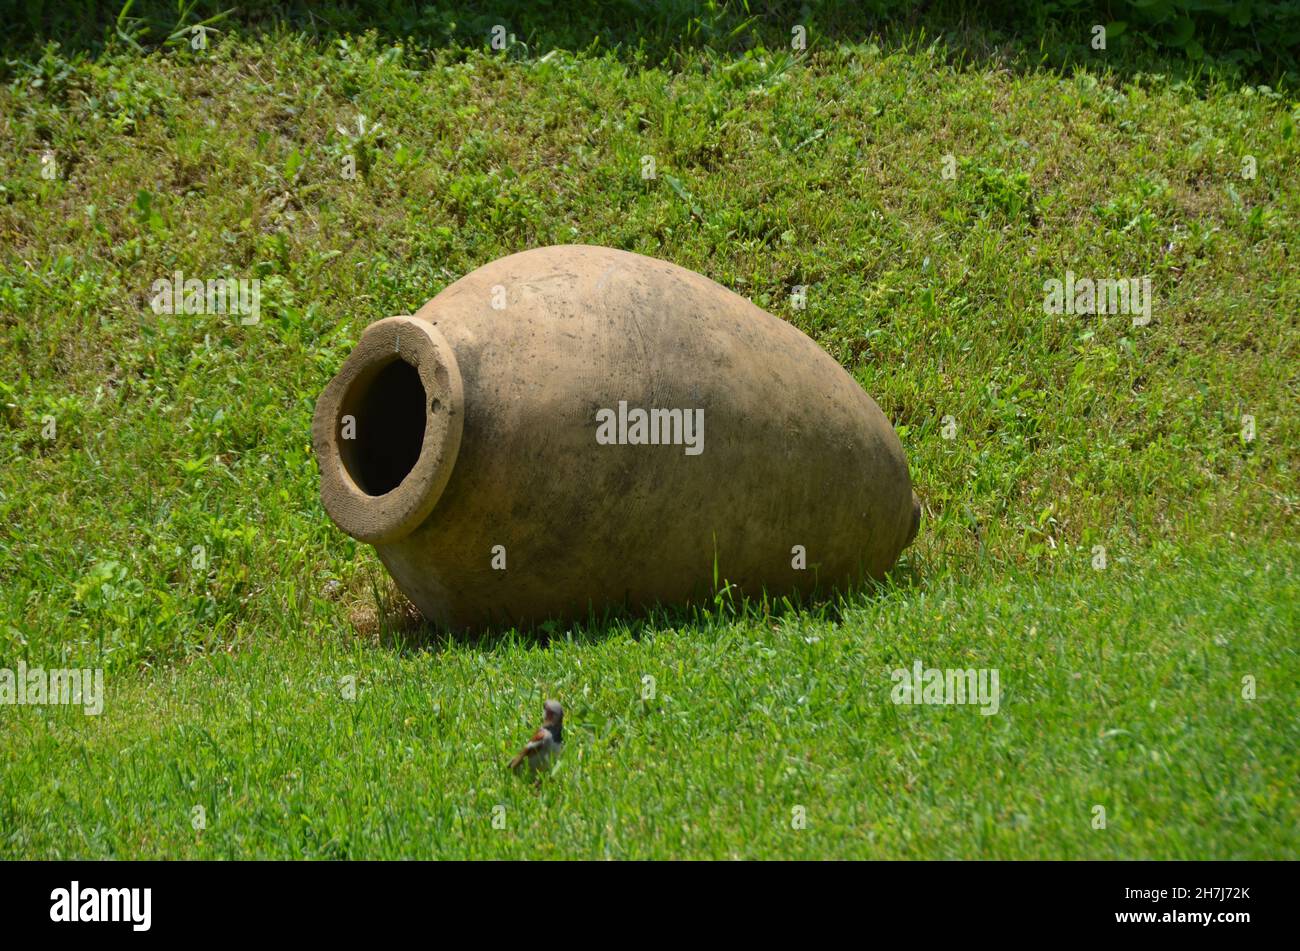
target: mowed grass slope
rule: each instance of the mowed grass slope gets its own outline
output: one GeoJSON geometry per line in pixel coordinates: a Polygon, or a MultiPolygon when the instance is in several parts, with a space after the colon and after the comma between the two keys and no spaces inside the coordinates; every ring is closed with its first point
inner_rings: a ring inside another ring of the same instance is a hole
{"type": "Polygon", "coordinates": [[[366,38],[328,42],[229,37],[209,50],[44,60],[11,68],[0,111],[0,665],[103,666],[106,711],[0,706],[0,854],[8,856],[1290,856],[1297,849],[1297,407],[1300,367],[1296,102],[1271,91],[947,65],[935,50],[884,51],[867,44],[721,58],[700,51],[671,72],[610,57],[407,51],[366,38]],[[452,643],[380,613],[380,636],[363,618],[389,597],[377,559],[331,526],[320,508],[307,431],[314,399],[369,321],[413,309],[467,270],[512,251],[566,241],[605,244],[666,258],[710,276],[805,330],[855,374],[899,429],[927,515],[894,585],[835,605],[767,614],[720,604],[641,622],[452,643]],[[890,668],[998,667],[1002,710],[892,705],[890,668]],[[1153,319],[1044,313],[1042,284],[1067,272],[1097,278],[1152,277],[1153,319]],[[151,285],[174,274],[261,279],[261,318],[152,313],[151,285]],[[538,788],[510,780],[501,766],[534,725],[546,694],[570,707],[569,747],[557,773],[538,788]],[[791,306],[794,286],[808,285],[806,310],[791,306]]]}
{"type": "Polygon", "coordinates": [[[1045,583],[1018,572],[973,583],[947,578],[918,590],[894,590],[828,617],[791,614],[775,621],[713,615],[676,629],[657,623],[579,632],[542,647],[516,636],[405,653],[339,638],[321,645],[285,634],[236,653],[110,682],[105,713],[95,718],[69,707],[23,708],[6,730],[4,791],[0,809],[5,855],[237,857],[455,857],[1261,858],[1293,856],[1299,843],[1295,631],[1300,621],[1300,545],[1250,555],[1228,552],[1161,557],[1144,572],[1121,568],[1045,583]],[[971,706],[898,706],[889,673],[918,659],[930,664],[999,668],[1002,698],[995,716],[971,706]],[[503,765],[527,735],[546,695],[566,701],[566,752],[555,770],[536,786],[508,775],[503,765]],[[1255,679],[1254,699],[1242,698],[1245,676],[1255,679]]]}

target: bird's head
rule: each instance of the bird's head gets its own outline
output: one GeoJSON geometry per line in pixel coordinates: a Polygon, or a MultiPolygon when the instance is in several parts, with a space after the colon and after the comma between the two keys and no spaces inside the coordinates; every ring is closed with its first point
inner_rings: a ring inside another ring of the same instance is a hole
{"type": "Polygon", "coordinates": [[[562,724],[563,718],[563,710],[561,704],[555,700],[546,700],[544,704],[544,713],[543,726],[558,726],[562,724]]]}

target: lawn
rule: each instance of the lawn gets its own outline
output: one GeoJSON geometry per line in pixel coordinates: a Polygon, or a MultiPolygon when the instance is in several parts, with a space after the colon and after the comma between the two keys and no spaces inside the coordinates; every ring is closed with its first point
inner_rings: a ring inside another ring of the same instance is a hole
{"type": "Polygon", "coordinates": [[[0,109],[0,666],[103,668],[105,710],[0,704],[0,857],[478,857],[1283,858],[1300,851],[1300,656],[1300,458],[1298,102],[1268,87],[1081,66],[1058,70],[947,56],[942,44],[813,38],[809,51],[683,49],[667,63],[608,50],[422,48],[377,34],[326,38],[228,30],[204,49],[116,46],[92,55],[52,47],[7,64],[0,109]],[[643,619],[451,639],[410,617],[371,550],[337,531],[321,510],[308,430],[315,398],[370,321],[413,310],[460,275],[509,252],[555,243],[598,243],[667,259],[705,274],[804,330],[857,378],[899,430],[925,510],[920,536],[886,584],[833,601],[792,607],[716,601],[643,619]],[[260,317],[154,313],[151,286],[176,273],[260,280],[260,317]],[[924,667],[997,669],[1000,708],[893,704],[891,670],[924,667]],[[1044,284],[1068,276],[1152,279],[1151,317],[1048,312],[1044,284]],[[503,769],[550,695],[566,704],[566,751],[554,773],[533,785],[503,769]]]}

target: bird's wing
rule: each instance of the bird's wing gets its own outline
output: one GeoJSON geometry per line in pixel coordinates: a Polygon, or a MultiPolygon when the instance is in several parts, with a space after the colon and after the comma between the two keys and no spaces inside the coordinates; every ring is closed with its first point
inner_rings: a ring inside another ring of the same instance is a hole
{"type": "Polygon", "coordinates": [[[518,768],[529,754],[545,745],[551,738],[549,731],[544,727],[537,730],[517,755],[511,761],[509,765],[510,770],[518,768]]]}

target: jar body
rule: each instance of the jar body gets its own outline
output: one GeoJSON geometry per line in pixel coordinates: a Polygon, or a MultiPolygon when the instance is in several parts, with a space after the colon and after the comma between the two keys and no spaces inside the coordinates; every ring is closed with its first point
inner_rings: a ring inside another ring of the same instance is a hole
{"type": "Polygon", "coordinates": [[[697,273],[658,260],[598,246],[561,246],[536,249],[497,260],[456,281],[409,318],[392,318],[375,350],[389,369],[355,368],[321,398],[313,431],[323,473],[332,465],[333,481],[322,480],[322,497],[332,518],[352,534],[375,543],[379,556],[403,592],[433,621],[455,629],[576,618],[710,597],[724,583],[749,596],[788,594],[848,585],[886,572],[916,531],[912,486],[901,442],[878,406],[841,367],[800,331],[697,273]],[[401,525],[372,533],[334,511],[405,490],[402,468],[413,458],[412,475],[437,498],[404,500],[401,525]],[[388,386],[360,418],[341,410],[366,405],[365,387],[409,373],[390,367],[398,360],[413,359],[422,385],[388,386]],[[343,415],[370,428],[372,441],[342,446],[343,415]],[[414,408],[402,449],[400,402],[418,403],[427,420],[417,440],[414,408]],[[407,355],[400,356],[402,328],[409,333],[407,355]],[[383,465],[363,461],[396,455],[383,465]]]}

